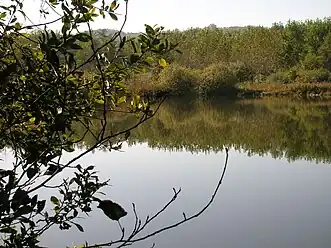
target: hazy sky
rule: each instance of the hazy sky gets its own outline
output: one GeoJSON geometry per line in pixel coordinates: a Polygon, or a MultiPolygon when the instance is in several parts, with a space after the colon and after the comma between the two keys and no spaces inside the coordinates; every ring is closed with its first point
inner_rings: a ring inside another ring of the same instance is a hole
{"type": "MultiPolygon", "coordinates": [[[[127,24],[124,30],[133,32],[142,31],[145,23],[153,25],[156,24],[162,25],[169,29],[176,29],[174,28],[185,29],[191,27],[203,27],[213,23],[219,26],[268,25],[270,25],[275,22],[285,22],[290,19],[293,20],[300,20],[322,18],[331,16],[331,0],[230,0],[205,0],[201,1],[193,0],[166,0],[162,1],[158,0],[129,0],[129,15],[127,24]]],[[[37,11],[39,0],[26,0],[28,11],[35,21],[39,21],[37,11]]],[[[103,20],[96,23],[95,28],[118,28],[119,24],[109,20],[103,20]]],[[[125,2],[122,0],[117,0],[121,3],[125,2]]]]}

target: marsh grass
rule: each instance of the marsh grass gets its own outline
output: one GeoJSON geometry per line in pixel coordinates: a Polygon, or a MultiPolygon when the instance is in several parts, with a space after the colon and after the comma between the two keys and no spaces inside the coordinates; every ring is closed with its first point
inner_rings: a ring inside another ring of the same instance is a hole
{"type": "Polygon", "coordinates": [[[309,98],[310,97],[331,97],[331,84],[327,82],[322,83],[290,83],[286,84],[272,83],[252,83],[242,84],[240,88],[243,91],[253,92],[262,96],[292,96],[309,98]]]}
{"type": "Polygon", "coordinates": [[[175,95],[182,95],[188,93],[194,93],[199,95],[228,94],[232,94],[237,93],[238,89],[236,85],[243,78],[249,78],[247,70],[248,70],[244,65],[234,64],[230,64],[226,65],[221,63],[217,64],[215,63],[203,69],[195,69],[186,67],[176,64],[171,64],[157,75],[149,74],[141,74],[131,79],[127,82],[130,90],[140,94],[153,94],[163,92],[170,92],[175,95]]]}
{"type": "Polygon", "coordinates": [[[189,68],[176,64],[172,64],[157,75],[145,73],[132,78],[128,82],[128,86],[131,91],[143,95],[156,95],[166,93],[170,93],[173,95],[196,94],[201,96],[224,95],[232,96],[243,95],[267,96],[272,95],[276,96],[285,95],[290,95],[300,97],[327,96],[331,95],[331,83],[329,83],[331,77],[330,72],[324,69],[302,70],[292,70],[276,72],[267,77],[257,80],[258,74],[253,78],[250,68],[243,64],[213,64],[203,69],[195,69],[189,68]]]}

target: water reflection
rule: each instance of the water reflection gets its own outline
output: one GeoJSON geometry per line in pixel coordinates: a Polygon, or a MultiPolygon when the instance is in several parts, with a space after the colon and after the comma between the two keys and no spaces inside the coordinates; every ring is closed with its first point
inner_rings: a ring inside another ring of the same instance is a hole
{"type": "MultiPolygon", "coordinates": [[[[230,146],[230,160],[224,182],[215,201],[205,214],[189,224],[162,234],[142,243],[136,244],[136,248],[150,247],[154,241],[157,248],[180,247],[198,248],[203,247],[266,247],[270,248],[289,247],[317,247],[322,248],[330,247],[331,241],[331,179],[331,165],[316,164],[315,161],[329,163],[331,159],[330,144],[330,106],[328,102],[305,102],[284,100],[208,101],[201,101],[190,99],[169,99],[162,107],[155,117],[134,131],[129,140],[129,146],[124,145],[123,152],[112,152],[96,151],[84,157],[82,164],[95,164],[100,172],[101,179],[111,178],[111,186],[104,191],[113,200],[120,203],[130,213],[123,220],[122,226],[130,228],[135,221],[130,204],[135,203],[142,218],[158,210],[172,195],[172,188],[183,188],[182,194],[171,208],[152,224],[151,229],[169,224],[181,218],[184,210],[188,215],[197,211],[208,201],[218,179],[224,160],[223,146],[230,146]]],[[[56,229],[42,237],[42,243],[52,248],[81,243],[85,240],[92,242],[101,242],[119,234],[118,226],[103,217],[102,212],[94,211],[90,218],[81,220],[85,233],[74,230],[65,233],[56,229]]],[[[113,121],[107,132],[114,132],[132,125],[138,119],[125,115],[108,116],[113,121]]],[[[82,149],[93,144],[93,137],[89,134],[81,145],[82,149]]],[[[93,128],[97,130],[100,123],[95,120],[93,128]]],[[[77,126],[78,133],[84,130],[77,126]]],[[[46,198],[49,192],[44,192],[46,198]]]]}
{"type": "MultiPolygon", "coordinates": [[[[235,101],[222,99],[205,101],[188,98],[172,99],[165,102],[155,117],[135,130],[129,140],[129,144],[148,143],[149,147],[174,151],[186,150],[192,152],[219,152],[225,147],[232,147],[249,155],[258,155],[262,156],[270,154],[273,158],[286,158],[289,162],[301,159],[319,162],[331,162],[331,102],[319,101],[312,102],[284,99],[268,99],[235,101]]],[[[118,130],[134,124],[138,120],[133,116],[129,117],[124,115],[118,117],[112,124],[112,128],[118,130]]],[[[85,145],[91,145],[94,137],[88,136],[85,140],[85,145]]],[[[94,123],[97,129],[98,123],[94,123]]]]}
{"type": "MultiPolygon", "coordinates": [[[[223,247],[236,248],[244,247],[271,248],[288,247],[309,248],[313,247],[326,248],[331,245],[331,190],[331,166],[300,160],[290,163],[285,160],[276,160],[269,156],[262,157],[258,156],[247,157],[246,153],[240,153],[231,148],[229,165],[222,185],[216,199],[207,212],[195,220],[182,227],[169,231],[132,247],[139,248],[151,247],[154,241],[157,248],[180,247],[200,248],[205,247],[223,247]]],[[[188,214],[196,212],[208,201],[218,179],[224,158],[223,152],[209,154],[185,152],[169,152],[149,148],[147,144],[139,144],[129,147],[123,146],[124,153],[117,152],[113,153],[98,151],[84,158],[84,164],[97,164],[102,178],[110,177],[112,186],[103,191],[115,201],[121,203],[124,208],[129,210],[132,202],[136,203],[140,216],[144,217],[160,208],[172,195],[172,187],[183,188],[182,194],[171,208],[153,223],[151,230],[181,219],[183,210],[188,214]]],[[[95,211],[91,217],[80,221],[86,230],[84,234],[74,229],[69,232],[54,231],[47,233],[42,239],[50,248],[73,244],[81,244],[82,240],[97,242],[103,241],[120,234],[116,225],[105,218],[100,212],[95,211]]],[[[130,229],[134,222],[134,214],[130,210],[128,215],[121,224],[130,229]]]]}

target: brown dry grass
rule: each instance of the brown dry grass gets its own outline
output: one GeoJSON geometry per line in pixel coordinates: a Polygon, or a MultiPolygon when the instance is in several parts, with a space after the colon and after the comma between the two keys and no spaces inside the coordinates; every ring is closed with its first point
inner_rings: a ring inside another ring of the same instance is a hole
{"type": "Polygon", "coordinates": [[[259,93],[263,95],[271,95],[278,96],[287,95],[310,96],[324,96],[331,95],[331,83],[324,82],[322,83],[292,83],[288,84],[270,83],[248,83],[240,85],[240,89],[251,92],[259,93]]]}

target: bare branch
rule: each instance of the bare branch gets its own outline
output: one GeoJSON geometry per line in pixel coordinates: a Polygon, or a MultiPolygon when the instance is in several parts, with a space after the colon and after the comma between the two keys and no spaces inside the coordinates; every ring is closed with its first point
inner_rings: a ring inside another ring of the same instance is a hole
{"type": "MultiPolygon", "coordinates": [[[[86,246],[86,248],[94,248],[108,246],[112,246],[118,244],[117,248],[125,246],[134,243],[142,241],[161,233],[179,226],[192,220],[198,217],[205,212],[214,201],[216,196],[223,181],[227,168],[229,155],[228,148],[225,148],[226,155],[224,164],[219,180],[213,193],[212,194],[210,199],[202,209],[196,213],[188,217],[184,213],[184,219],[170,225],[166,226],[148,234],[138,238],[133,238],[139,233],[146,228],[147,225],[149,223],[161,213],[165,211],[177,197],[181,190],[176,191],[175,189],[173,198],[159,211],[149,220],[147,220],[145,224],[140,228],[136,228],[136,223],[133,230],[137,230],[130,235],[127,239],[119,239],[115,241],[100,244],[90,245],[86,246]]],[[[134,212],[136,217],[135,208],[134,206],[134,212]]],[[[137,222],[137,216],[135,221],[137,222]]]]}

